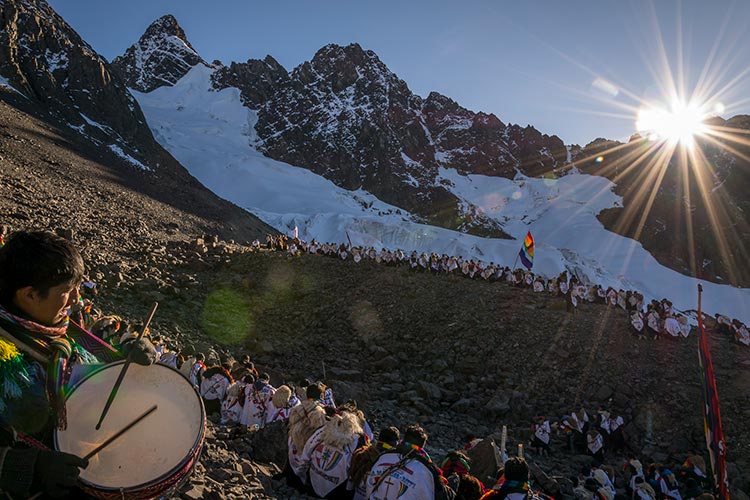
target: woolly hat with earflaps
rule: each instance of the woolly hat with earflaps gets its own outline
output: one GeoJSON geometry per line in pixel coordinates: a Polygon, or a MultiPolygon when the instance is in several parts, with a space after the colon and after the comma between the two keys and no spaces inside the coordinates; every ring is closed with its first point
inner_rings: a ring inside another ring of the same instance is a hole
{"type": "Polygon", "coordinates": [[[291,389],[286,385],[282,385],[277,389],[272,398],[272,402],[276,408],[283,408],[289,401],[291,397],[292,393],[291,389]]]}
{"type": "Polygon", "coordinates": [[[356,415],[346,412],[333,416],[325,425],[324,429],[321,434],[321,441],[330,446],[338,449],[342,449],[353,441],[359,435],[363,433],[362,428],[356,415]]]}

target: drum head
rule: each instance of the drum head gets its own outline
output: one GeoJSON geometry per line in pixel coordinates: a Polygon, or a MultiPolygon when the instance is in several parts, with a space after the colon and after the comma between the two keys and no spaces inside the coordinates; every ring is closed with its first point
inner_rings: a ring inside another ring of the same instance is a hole
{"type": "Polygon", "coordinates": [[[190,383],[176,370],[161,364],[146,366],[131,364],[100,430],[94,429],[124,362],[117,362],[106,366],[83,379],[74,387],[66,400],[67,429],[56,432],[55,441],[58,450],[83,457],[111,436],[155,405],[159,408],[88,461],[88,467],[81,471],[80,479],[96,488],[111,489],[132,489],[154,484],[169,476],[187,461],[203,440],[205,417],[202,402],[190,383]]]}

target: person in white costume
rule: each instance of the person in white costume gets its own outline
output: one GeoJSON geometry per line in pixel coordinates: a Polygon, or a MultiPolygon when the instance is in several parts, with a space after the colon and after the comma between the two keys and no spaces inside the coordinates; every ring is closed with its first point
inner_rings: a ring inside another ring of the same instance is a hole
{"type": "Polygon", "coordinates": [[[262,427],[272,419],[275,411],[272,399],[275,392],[275,388],[269,384],[269,378],[268,374],[264,373],[258,376],[258,380],[252,384],[248,384],[245,389],[245,402],[240,422],[244,426],[250,430],[262,427]]]}
{"type": "Polygon", "coordinates": [[[427,434],[420,426],[412,425],[407,428],[404,434],[402,443],[392,452],[384,453],[373,466],[367,480],[367,498],[374,500],[418,500],[435,498],[435,473],[439,474],[424,450],[427,439],[427,434]]]}
{"type": "Polygon", "coordinates": [[[341,414],[335,415],[322,427],[311,436],[304,447],[300,462],[300,468],[309,472],[309,484],[315,495],[324,498],[340,498],[347,495],[346,490],[352,457],[360,442],[364,445],[363,430],[359,423],[357,416],[345,411],[341,414]]]}
{"type": "Polygon", "coordinates": [[[243,407],[240,403],[240,392],[244,390],[243,384],[240,382],[236,382],[229,386],[226,393],[226,396],[222,402],[221,407],[221,424],[239,424],[242,413],[243,407]]]}
{"type": "Polygon", "coordinates": [[[325,411],[319,401],[323,394],[323,390],[320,384],[309,384],[306,389],[304,401],[291,409],[288,422],[288,464],[284,471],[288,481],[294,486],[301,487],[306,481],[307,470],[302,463],[302,453],[307,442],[313,433],[326,423],[325,411]]]}

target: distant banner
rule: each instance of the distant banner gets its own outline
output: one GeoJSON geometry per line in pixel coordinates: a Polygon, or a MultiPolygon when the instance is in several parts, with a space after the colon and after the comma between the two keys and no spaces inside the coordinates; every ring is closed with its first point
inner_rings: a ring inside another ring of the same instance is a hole
{"type": "Polygon", "coordinates": [[[521,249],[519,253],[519,257],[522,263],[526,268],[530,270],[533,266],[534,254],[534,240],[532,235],[529,230],[527,234],[521,249]]]}
{"type": "Polygon", "coordinates": [[[700,339],[699,344],[699,360],[701,368],[704,397],[703,411],[704,417],[704,430],[716,487],[716,495],[719,500],[729,500],[729,488],[726,464],[726,455],[727,451],[724,438],[720,413],[719,401],[715,378],[707,337],[703,323],[699,294],[698,315],[698,322],[700,339]]]}

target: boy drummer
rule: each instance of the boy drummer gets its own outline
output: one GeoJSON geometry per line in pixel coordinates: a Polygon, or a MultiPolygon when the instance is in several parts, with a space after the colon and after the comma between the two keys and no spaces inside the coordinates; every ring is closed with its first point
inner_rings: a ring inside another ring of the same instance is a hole
{"type": "MultiPolygon", "coordinates": [[[[18,232],[0,250],[0,430],[0,491],[21,499],[40,491],[54,497],[64,496],[76,482],[81,469],[88,464],[77,456],[28,445],[34,439],[50,448],[53,426],[64,427],[65,419],[63,400],[64,390],[71,374],[103,361],[77,343],[69,330],[68,311],[79,299],[78,289],[84,273],[84,261],[72,243],[49,232],[18,232]]],[[[153,364],[155,350],[147,340],[129,346],[133,351],[133,360],[141,364],[153,364]]]]}

